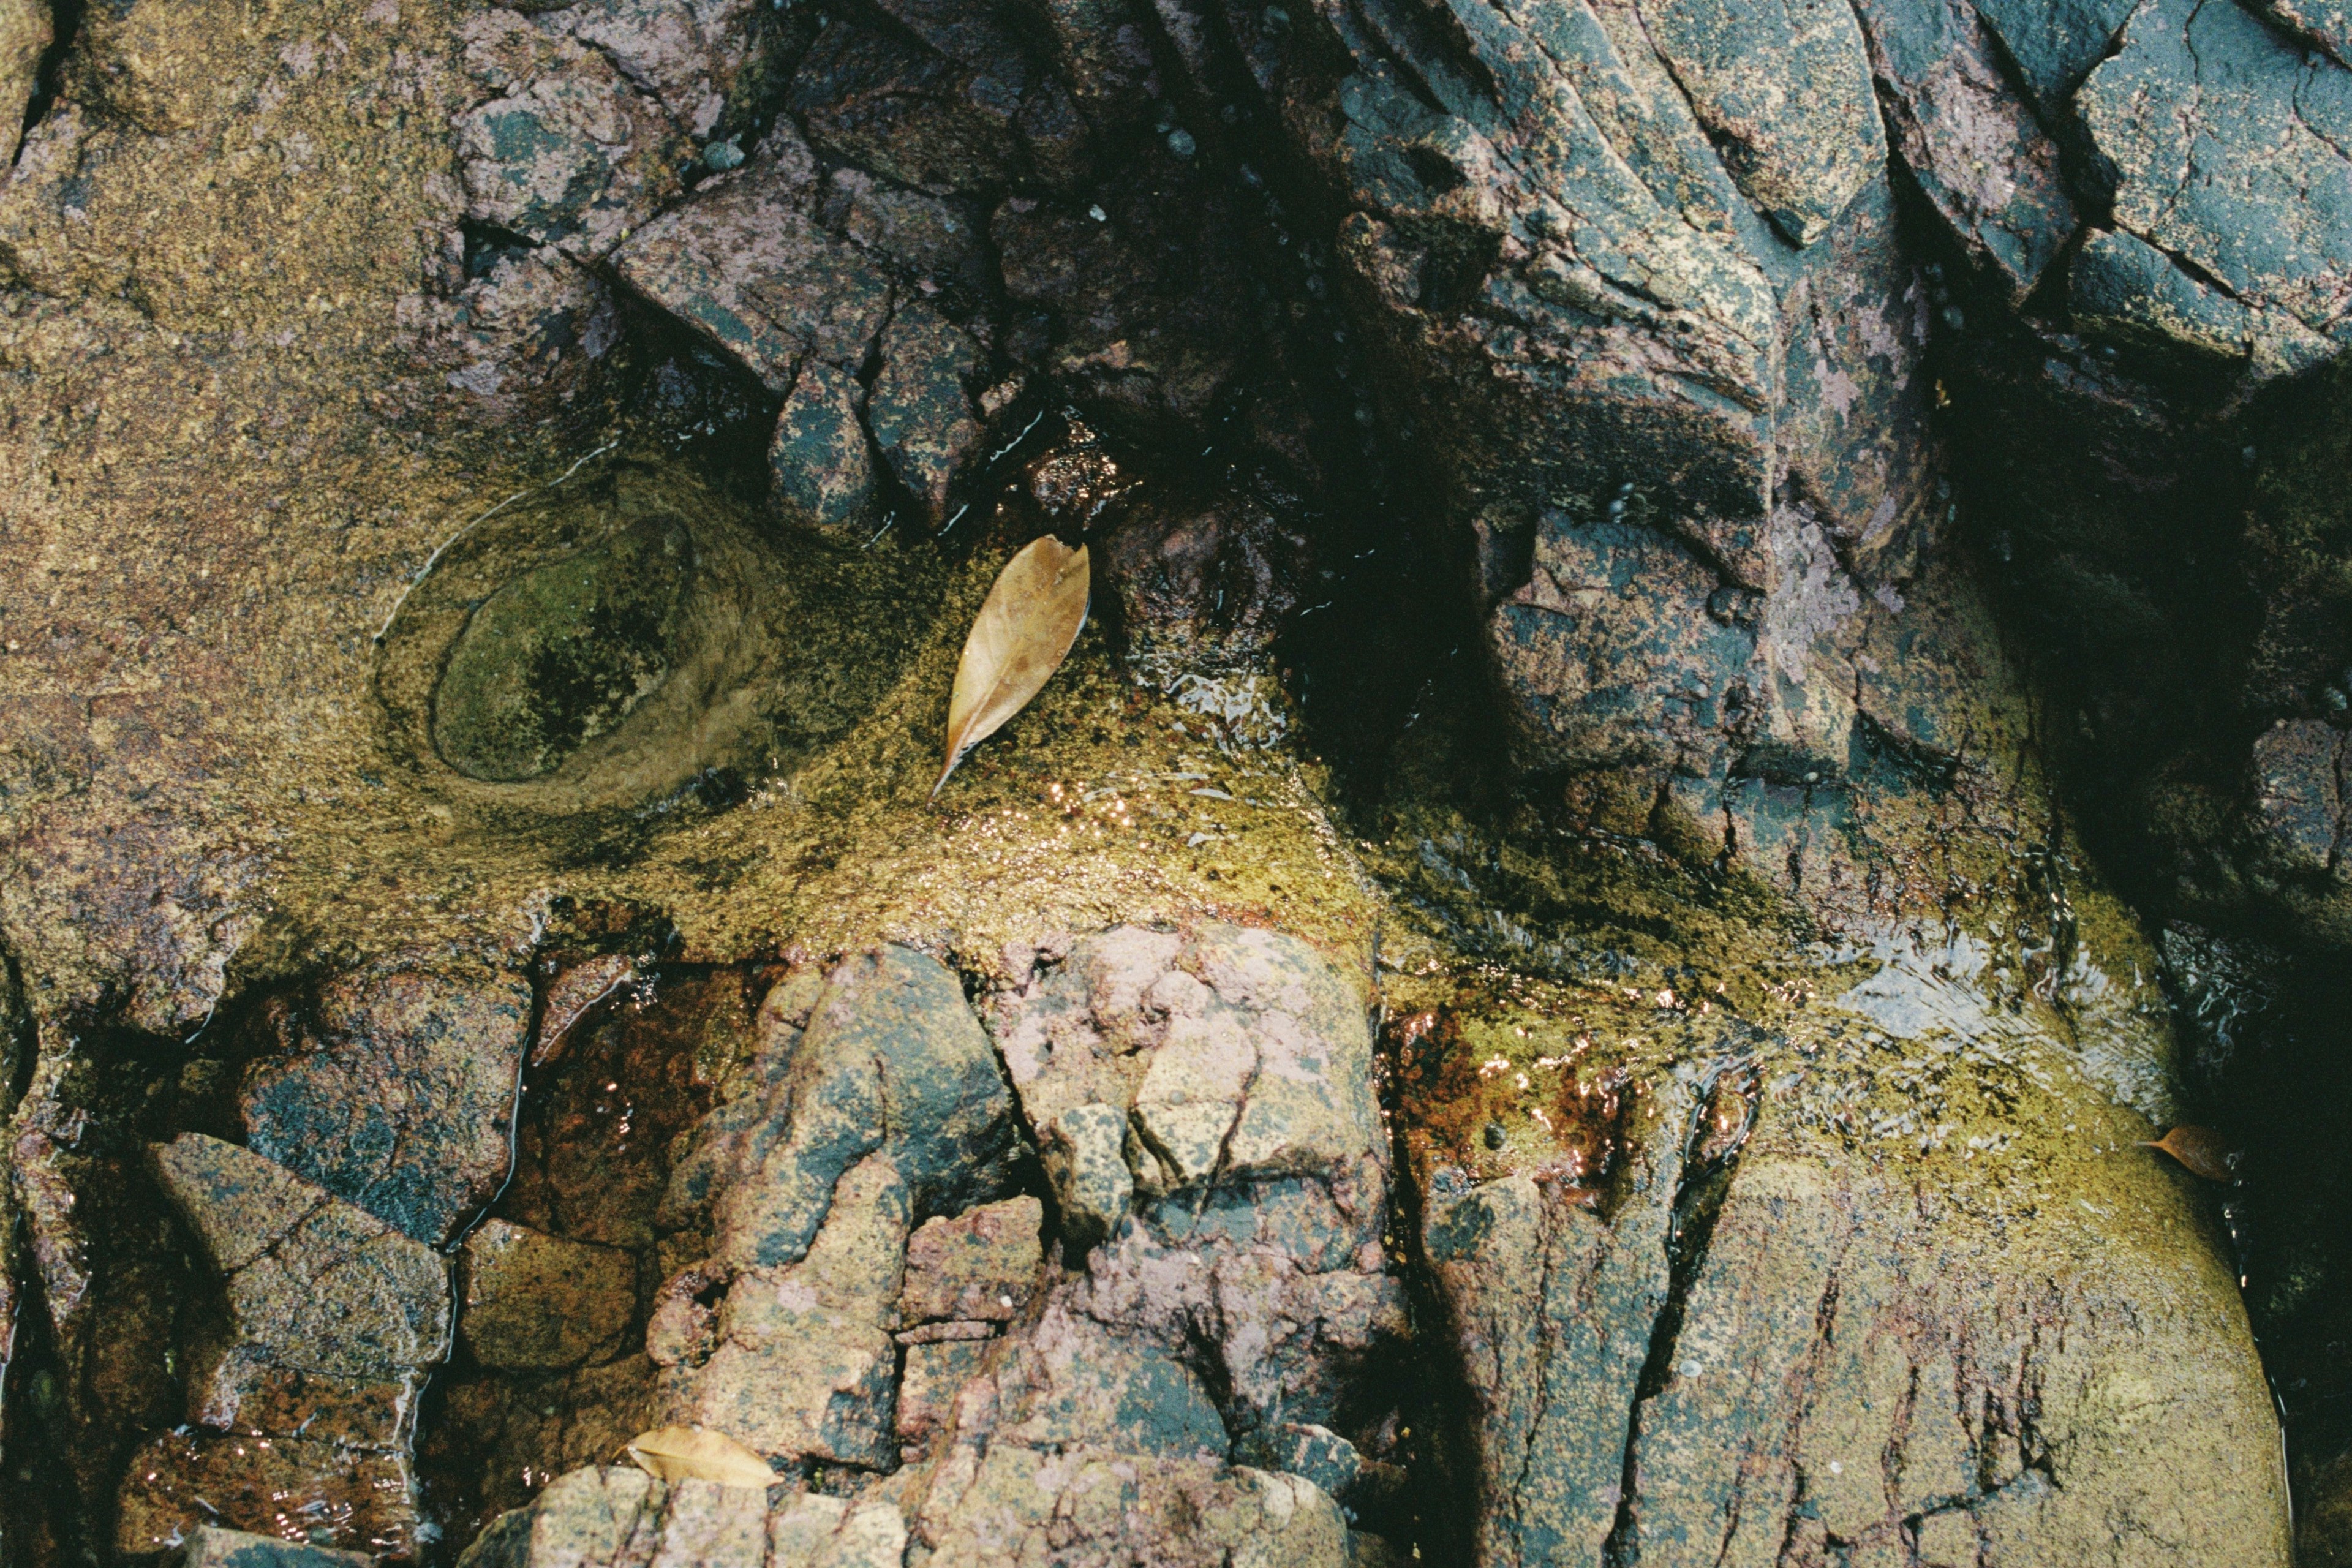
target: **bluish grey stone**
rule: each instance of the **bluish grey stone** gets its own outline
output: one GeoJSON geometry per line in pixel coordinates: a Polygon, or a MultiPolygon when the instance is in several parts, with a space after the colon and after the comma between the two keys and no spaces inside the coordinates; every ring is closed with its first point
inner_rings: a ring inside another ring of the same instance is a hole
{"type": "Polygon", "coordinates": [[[875,501],[877,474],[869,440],[857,407],[863,393],[854,376],[831,365],[811,360],[803,368],[781,412],[769,453],[775,507],[787,521],[823,530],[852,530],[867,516],[875,501]]]}

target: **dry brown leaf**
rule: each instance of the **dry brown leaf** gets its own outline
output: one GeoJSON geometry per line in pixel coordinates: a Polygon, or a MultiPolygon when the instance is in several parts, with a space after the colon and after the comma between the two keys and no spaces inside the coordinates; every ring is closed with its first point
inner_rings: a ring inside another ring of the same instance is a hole
{"type": "Polygon", "coordinates": [[[2158,1140],[2145,1142],[2143,1145],[2161,1151],[2194,1174],[2217,1182],[2231,1182],[2233,1178],[2234,1152],[2221,1135],[2210,1129],[2192,1125],[2175,1126],[2158,1140]]]}
{"type": "Polygon", "coordinates": [[[724,1486],[763,1489],[781,1480],[760,1455],[727,1434],[702,1427],[672,1426],[644,1433],[625,1445],[629,1459],[666,1485],[689,1479],[704,1479],[724,1486]]]}
{"type": "Polygon", "coordinates": [[[1023,710],[1063,661],[1083,626],[1089,602],[1090,569],[1087,547],[1072,550],[1049,534],[1023,548],[1002,571],[976,616],[963,649],[953,685],[948,725],[946,763],[932,792],[933,797],[968,752],[1023,710]]]}

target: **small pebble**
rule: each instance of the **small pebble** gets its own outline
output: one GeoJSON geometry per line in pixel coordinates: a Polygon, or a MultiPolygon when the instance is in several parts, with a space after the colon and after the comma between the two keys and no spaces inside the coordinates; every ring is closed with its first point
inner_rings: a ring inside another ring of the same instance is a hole
{"type": "Polygon", "coordinates": [[[745,162],[745,154],[734,141],[710,142],[703,150],[703,161],[707,167],[715,172],[722,172],[735,168],[745,162]]]}
{"type": "Polygon", "coordinates": [[[1183,129],[1178,128],[1168,132],[1166,140],[1169,150],[1175,157],[1189,159],[1195,153],[1196,148],[1194,138],[1183,129]]]}
{"type": "Polygon", "coordinates": [[[1484,1142],[1489,1150],[1500,1150],[1505,1147],[1507,1138],[1507,1131],[1500,1123],[1489,1121],[1484,1131],[1484,1142]]]}
{"type": "Polygon", "coordinates": [[[1108,212],[1098,204],[1089,205],[1087,211],[1089,216],[1097,223],[1103,223],[1108,221],[1108,212]]]}
{"type": "Polygon", "coordinates": [[[1630,497],[1635,489],[1633,481],[1628,479],[1622,481],[1618,485],[1616,493],[1622,497],[1630,497]]]}
{"type": "Polygon", "coordinates": [[[1612,521],[1622,520],[1627,510],[1627,502],[1622,496],[1609,501],[1606,510],[1607,517],[1612,521]]]}

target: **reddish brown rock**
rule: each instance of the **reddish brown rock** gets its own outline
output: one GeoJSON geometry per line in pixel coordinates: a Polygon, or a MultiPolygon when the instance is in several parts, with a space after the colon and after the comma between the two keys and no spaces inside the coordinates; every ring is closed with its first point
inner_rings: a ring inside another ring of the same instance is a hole
{"type": "Polygon", "coordinates": [[[908,1244],[904,1289],[898,1303],[902,1321],[919,1322],[950,1320],[1009,1321],[1019,1314],[1035,1288],[1043,1261],[1040,1237],[1044,1211],[1038,1199],[1026,1195],[977,1207],[953,1218],[935,1217],[916,1229],[908,1244]]]}
{"type": "Polygon", "coordinates": [[[516,1370],[558,1369],[608,1359],[620,1349],[635,1310],[635,1263],[626,1253],[553,1237],[493,1218],[477,1228],[467,1239],[460,1327],[463,1341],[476,1360],[485,1366],[516,1370]]]}

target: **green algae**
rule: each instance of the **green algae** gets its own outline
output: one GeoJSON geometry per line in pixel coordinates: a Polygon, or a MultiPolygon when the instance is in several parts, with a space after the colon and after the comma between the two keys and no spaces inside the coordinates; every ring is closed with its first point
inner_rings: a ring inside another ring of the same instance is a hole
{"type": "Polygon", "coordinates": [[[433,734],[436,750],[453,767],[473,778],[508,784],[539,777],[587,742],[613,728],[669,674],[677,613],[688,570],[686,531],[673,521],[647,519],[604,544],[523,574],[499,589],[474,613],[450,649],[447,666],[434,693],[433,734]]]}

